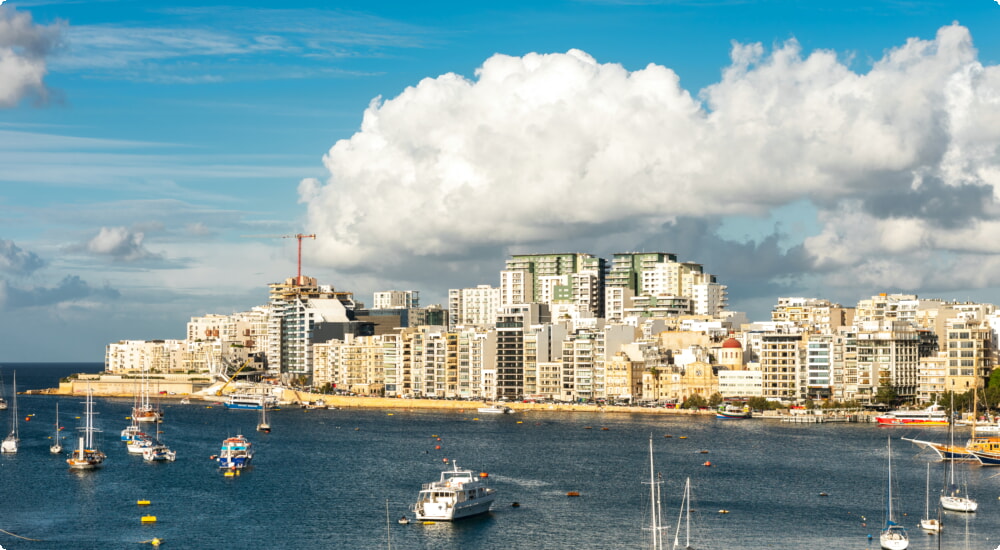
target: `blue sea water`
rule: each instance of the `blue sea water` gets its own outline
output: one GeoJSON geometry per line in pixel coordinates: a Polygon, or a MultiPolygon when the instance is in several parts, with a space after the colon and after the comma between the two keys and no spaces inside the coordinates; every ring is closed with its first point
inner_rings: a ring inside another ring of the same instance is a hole
{"type": "MultiPolygon", "coordinates": [[[[892,437],[897,521],[909,528],[912,550],[938,549],[938,539],[919,530],[918,523],[924,509],[926,463],[934,459],[897,438],[916,435],[944,441],[946,430],[911,431],[860,424],[795,425],[763,420],[737,421],[626,414],[533,412],[479,417],[475,410],[436,412],[400,408],[388,410],[283,410],[272,413],[270,435],[254,431],[259,413],[200,402],[185,405],[164,401],[163,440],[178,452],[177,462],[149,464],[128,453],[118,438],[132,406],[127,399],[97,399],[100,447],[109,455],[103,469],[92,472],[69,471],[64,456],[49,455],[56,401],[68,448],[73,446],[82,406],[79,398],[20,395],[19,400],[21,451],[0,457],[0,540],[4,549],[86,548],[90,549],[142,548],[141,542],[160,537],[166,548],[251,548],[292,549],[389,548],[426,549],[582,549],[649,548],[648,440],[653,438],[656,467],[663,474],[662,497],[671,544],[685,477],[690,477],[693,495],[692,546],[701,549],[875,549],[885,510],[887,439],[892,437]],[[398,525],[395,519],[406,513],[422,483],[438,479],[445,458],[486,473],[499,494],[492,513],[454,523],[398,525]],[[251,438],[257,450],[253,467],[236,478],[223,477],[212,460],[223,438],[241,432],[251,438]],[[152,525],[139,521],[147,514],[158,518],[152,525]]],[[[978,514],[946,514],[941,548],[993,550],[1000,542],[999,469],[958,464],[957,475],[981,505],[978,514]]],[[[9,397],[12,370],[17,368],[18,390],[56,386],[59,378],[73,372],[99,371],[101,364],[8,364],[0,366],[9,397]]],[[[932,500],[944,481],[944,465],[933,461],[932,500]]],[[[0,429],[9,429],[11,411],[0,411],[0,429]]]]}

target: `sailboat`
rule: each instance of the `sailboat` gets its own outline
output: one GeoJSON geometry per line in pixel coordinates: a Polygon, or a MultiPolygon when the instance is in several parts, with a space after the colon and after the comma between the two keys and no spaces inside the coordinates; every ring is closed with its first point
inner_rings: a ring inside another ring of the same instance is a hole
{"type": "Polygon", "coordinates": [[[888,454],[887,509],[885,526],[880,533],[880,545],[882,549],[889,550],[905,550],[908,546],[908,536],[905,528],[895,523],[893,513],[892,480],[891,451],[891,438],[887,442],[888,454]]]}
{"type": "Polygon", "coordinates": [[[663,545],[662,508],[660,501],[660,485],[663,482],[656,477],[653,456],[653,439],[650,435],[649,446],[650,468],[650,519],[651,523],[649,529],[652,533],[650,548],[653,550],[663,550],[663,545]]]}
{"type": "Polygon", "coordinates": [[[97,431],[94,427],[93,422],[94,411],[93,410],[93,395],[92,390],[88,388],[85,404],[85,424],[83,430],[83,435],[80,436],[78,449],[74,450],[67,462],[72,469],[90,470],[99,468],[103,465],[106,455],[95,448],[93,434],[97,431]]]}
{"type": "Polygon", "coordinates": [[[929,495],[930,465],[928,462],[927,467],[927,473],[925,499],[925,512],[924,517],[920,522],[921,528],[927,532],[932,534],[939,533],[942,526],[940,521],[936,518],[931,518],[929,512],[929,495]]]}
{"type": "Polygon", "coordinates": [[[4,396],[5,394],[5,389],[2,376],[2,373],[0,373],[0,410],[6,410],[9,406],[7,401],[4,396]]]}
{"type": "Polygon", "coordinates": [[[687,478],[681,504],[681,508],[678,515],[678,519],[673,546],[673,550],[694,550],[690,544],[690,478],[687,478]],[[682,518],[685,520],[685,538],[683,546],[679,542],[682,518]]]}
{"type": "MultiPolygon", "coordinates": [[[[976,501],[967,496],[961,496],[955,483],[954,463],[949,461],[949,482],[948,493],[941,495],[940,500],[941,507],[946,510],[961,512],[975,512],[979,506],[976,501]]],[[[953,419],[949,420],[949,437],[953,445],[954,440],[953,419]]]]}
{"type": "Polygon", "coordinates": [[[59,415],[58,401],[56,405],[55,429],[53,437],[53,442],[49,449],[52,454],[60,454],[63,449],[60,438],[59,415]]]}
{"type": "Polygon", "coordinates": [[[268,403],[265,399],[262,404],[261,410],[260,421],[257,426],[257,430],[266,433],[270,433],[271,429],[267,416],[268,403]]]}
{"type": "Polygon", "coordinates": [[[14,374],[12,395],[11,432],[3,441],[0,445],[0,452],[7,454],[17,453],[19,444],[18,422],[17,401],[16,378],[16,370],[14,374]]]}
{"type": "Polygon", "coordinates": [[[158,422],[162,421],[162,413],[158,408],[154,408],[150,402],[149,395],[149,382],[148,375],[144,369],[142,376],[142,387],[139,393],[139,398],[136,404],[133,408],[132,417],[135,422],[158,422]]]}

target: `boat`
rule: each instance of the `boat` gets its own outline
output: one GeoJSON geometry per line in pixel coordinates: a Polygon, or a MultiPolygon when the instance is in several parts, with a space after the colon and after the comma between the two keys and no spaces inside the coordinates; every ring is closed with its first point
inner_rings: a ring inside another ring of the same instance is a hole
{"type": "Polygon", "coordinates": [[[9,406],[7,401],[4,396],[5,394],[5,388],[2,376],[2,372],[0,372],[0,410],[7,410],[9,406]]]}
{"type": "Polygon", "coordinates": [[[879,539],[881,548],[887,550],[905,550],[908,546],[909,541],[906,529],[894,522],[893,509],[892,484],[891,445],[891,439],[887,440],[888,458],[887,499],[887,510],[885,523],[885,527],[881,530],[879,539]]]}
{"type": "Polygon", "coordinates": [[[162,442],[156,441],[152,445],[142,449],[142,454],[144,461],[150,462],[161,461],[174,461],[176,458],[176,452],[170,449],[164,444],[162,442]]]}
{"type": "Polygon", "coordinates": [[[270,433],[271,427],[267,417],[267,413],[268,405],[266,400],[260,410],[261,411],[260,420],[257,426],[257,430],[266,433],[270,433]]]}
{"type": "Polygon", "coordinates": [[[495,497],[495,490],[486,486],[485,479],[489,476],[484,472],[477,477],[471,470],[459,468],[457,462],[453,462],[453,469],[442,471],[439,481],[423,484],[416,503],[411,507],[419,521],[451,521],[489,512],[495,497]]]}
{"type": "Polygon", "coordinates": [[[59,414],[58,401],[56,405],[55,424],[55,429],[53,437],[53,442],[50,448],[50,453],[55,454],[59,454],[63,452],[63,447],[61,444],[61,440],[59,422],[59,414]]]}
{"type": "Polygon", "coordinates": [[[948,415],[936,404],[921,410],[894,410],[882,415],[876,416],[877,423],[881,426],[948,426],[948,415]]]}
{"type": "Polygon", "coordinates": [[[729,405],[720,406],[716,413],[716,419],[747,419],[752,418],[752,412],[748,406],[741,407],[736,405],[729,404],[729,405]]]}
{"type": "Polygon", "coordinates": [[[664,528],[662,524],[662,510],[660,489],[662,484],[662,478],[656,475],[653,456],[653,452],[652,435],[651,434],[649,441],[650,478],[648,482],[650,486],[650,527],[646,528],[651,532],[650,541],[650,548],[653,550],[662,550],[663,546],[663,538],[664,528]]]}
{"type": "Polygon", "coordinates": [[[161,422],[163,418],[162,412],[150,403],[149,392],[149,381],[147,372],[143,371],[142,382],[142,386],[137,397],[137,401],[132,410],[132,419],[137,423],[161,422]]]}
{"type": "Polygon", "coordinates": [[[235,409],[246,409],[257,410],[261,409],[266,405],[273,408],[276,404],[276,399],[273,395],[269,395],[261,393],[240,392],[229,395],[225,403],[226,408],[235,409]]]}
{"type": "Polygon", "coordinates": [[[71,469],[88,470],[96,469],[102,467],[103,463],[106,458],[105,454],[95,448],[93,434],[97,431],[94,427],[93,422],[94,411],[93,410],[93,395],[92,390],[88,388],[85,404],[85,423],[82,430],[83,432],[79,439],[79,447],[71,455],[67,461],[71,469]]]}
{"type": "Polygon", "coordinates": [[[942,461],[969,461],[976,462],[978,460],[966,446],[948,444],[902,437],[902,440],[911,442],[919,447],[933,450],[942,461]]]}
{"type": "Polygon", "coordinates": [[[512,408],[504,406],[494,405],[483,407],[477,408],[477,412],[487,414],[511,414],[515,411],[512,408]]]}
{"type": "Polygon", "coordinates": [[[249,466],[254,454],[252,443],[241,434],[239,434],[234,437],[228,437],[222,443],[217,460],[220,469],[233,470],[240,470],[249,466]]]}
{"type": "Polygon", "coordinates": [[[18,452],[19,443],[18,422],[17,401],[16,378],[16,370],[13,376],[11,418],[11,432],[3,441],[0,445],[0,452],[7,454],[13,454],[18,452]]]}
{"type": "Polygon", "coordinates": [[[929,491],[930,469],[930,465],[928,462],[927,467],[927,474],[925,492],[925,511],[924,518],[921,519],[920,524],[921,528],[928,533],[935,534],[940,532],[942,526],[940,520],[936,518],[931,518],[929,512],[929,491]]]}
{"type": "Polygon", "coordinates": [[[685,550],[694,550],[690,543],[690,478],[687,478],[681,504],[681,508],[678,515],[678,519],[673,546],[674,550],[680,549],[685,550]],[[680,535],[682,518],[685,524],[684,530],[685,534],[684,545],[680,545],[680,535]]]}
{"type": "MultiPolygon", "coordinates": [[[[946,510],[962,512],[975,512],[978,507],[977,502],[966,495],[961,497],[955,482],[954,462],[949,462],[949,480],[948,493],[941,495],[940,500],[941,507],[946,510]]],[[[949,425],[949,438],[951,443],[954,444],[954,427],[953,423],[949,425]]]]}

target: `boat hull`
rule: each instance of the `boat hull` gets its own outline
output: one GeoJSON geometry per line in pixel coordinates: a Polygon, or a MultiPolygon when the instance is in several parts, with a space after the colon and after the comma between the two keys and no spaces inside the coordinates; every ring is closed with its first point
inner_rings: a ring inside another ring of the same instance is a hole
{"type": "Polygon", "coordinates": [[[934,427],[939,426],[944,427],[948,426],[947,420],[923,419],[905,419],[890,417],[875,417],[879,426],[894,426],[925,427],[934,427]]]}
{"type": "Polygon", "coordinates": [[[880,535],[880,545],[883,550],[905,550],[908,546],[909,541],[905,530],[898,526],[894,526],[883,531],[880,535]]]}
{"type": "Polygon", "coordinates": [[[416,510],[417,520],[428,521],[452,521],[469,517],[489,512],[494,498],[491,496],[485,498],[477,499],[478,502],[463,504],[452,507],[444,505],[435,505],[431,503],[425,503],[416,510]]]}
{"type": "Polygon", "coordinates": [[[730,420],[737,420],[748,419],[752,418],[752,414],[748,412],[744,413],[737,413],[717,412],[716,417],[717,419],[730,420]]]}
{"type": "Polygon", "coordinates": [[[974,501],[968,498],[952,496],[942,496],[940,499],[941,507],[946,510],[960,512],[975,512],[979,505],[974,501]]]}

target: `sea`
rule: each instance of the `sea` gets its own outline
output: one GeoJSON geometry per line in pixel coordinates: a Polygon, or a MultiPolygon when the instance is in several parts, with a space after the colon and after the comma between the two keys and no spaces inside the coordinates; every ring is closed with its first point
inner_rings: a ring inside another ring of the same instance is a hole
{"type": "MultiPolygon", "coordinates": [[[[7,549],[139,549],[158,539],[170,549],[590,549],[651,548],[650,440],[661,502],[664,548],[673,548],[674,538],[699,550],[830,549],[875,549],[885,519],[890,441],[895,517],[910,532],[910,549],[993,550],[1000,544],[1000,469],[957,463],[955,478],[980,503],[977,514],[943,513],[944,534],[929,536],[918,528],[925,511],[927,464],[931,463],[931,510],[947,476],[946,465],[899,437],[946,440],[947,429],[914,430],[853,423],[791,424],[770,420],[730,420],[619,413],[526,412],[507,415],[480,415],[475,410],[431,411],[406,408],[313,410],[288,407],[271,413],[272,433],[257,433],[258,411],[230,410],[218,403],[163,400],[162,440],[177,452],[177,462],[149,463],[127,452],[118,434],[129,422],[131,399],[96,399],[98,446],[109,455],[102,470],[70,471],[63,456],[48,453],[56,428],[56,404],[65,447],[75,446],[83,409],[82,398],[61,396],[18,395],[20,452],[0,457],[0,547],[7,549]],[[415,500],[422,483],[434,481],[453,463],[487,475],[498,496],[489,514],[454,522],[398,524],[415,500]],[[252,469],[225,478],[212,458],[225,436],[244,433],[257,448],[252,469]],[[691,529],[677,528],[684,483],[691,479],[691,529]]],[[[52,387],[70,373],[101,371],[101,363],[0,365],[8,401],[15,369],[19,391],[52,387]]],[[[0,428],[9,429],[12,410],[0,411],[0,428]]]]}

